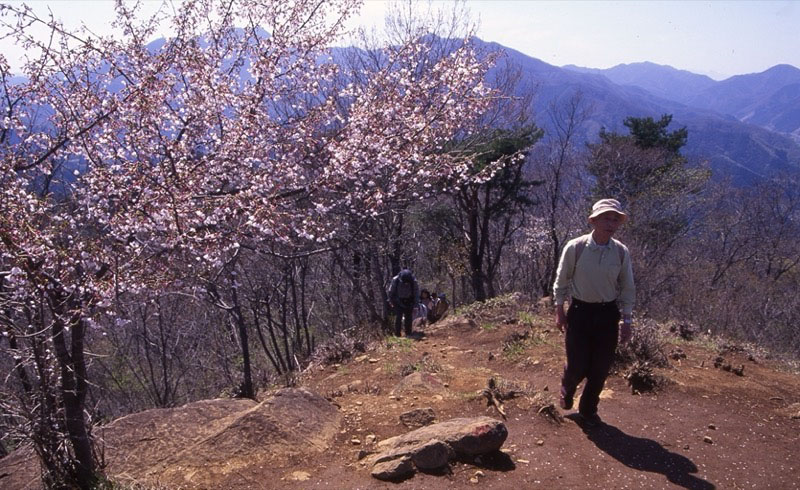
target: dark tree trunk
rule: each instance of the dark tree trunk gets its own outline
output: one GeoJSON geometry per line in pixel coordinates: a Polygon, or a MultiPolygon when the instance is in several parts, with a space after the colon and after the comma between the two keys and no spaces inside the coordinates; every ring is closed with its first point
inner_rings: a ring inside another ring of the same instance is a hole
{"type": "MultiPolygon", "coordinates": [[[[53,326],[53,341],[55,354],[60,368],[61,390],[61,395],[64,408],[66,429],[75,457],[75,471],[74,478],[80,488],[92,488],[96,481],[96,466],[93,454],[91,441],[84,414],[87,385],[86,380],[86,369],[84,353],[84,344],[85,326],[82,320],[74,317],[70,322],[71,330],[69,349],[67,344],[66,327],[57,313],[53,326]]],[[[59,300],[58,305],[63,308],[64,303],[59,300]]]]}
{"type": "Polygon", "coordinates": [[[234,307],[231,312],[235,325],[238,330],[243,360],[243,379],[239,395],[244,398],[255,399],[255,390],[252,382],[251,361],[249,350],[249,344],[247,326],[244,317],[243,317],[238,295],[237,286],[234,284],[232,288],[232,294],[234,307]]]}

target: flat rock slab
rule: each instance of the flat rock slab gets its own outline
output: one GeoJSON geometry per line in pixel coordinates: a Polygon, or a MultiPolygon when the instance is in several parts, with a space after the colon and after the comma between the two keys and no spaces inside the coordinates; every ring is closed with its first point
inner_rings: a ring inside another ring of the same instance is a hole
{"type": "Polygon", "coordinates": [[[374,477],[384,480],[393,480],[407,477],[417,470],[431,470],[443,467],[457,457],[472,457],[497,451],[501,448],[508,435],[507,428],[503,422],[489,417],[478,417],[474,418],[459,418],[423,427],[407,433],[380,442],[377,446],[378,453],[369,457],[366,462],[373,465],[371,472],[374,477]]]}
{"type": "Polygon", "coordinates": [[[109,450],[110,474],[124,473],[137,479],[147,479],[184,488],[207,487],[225,488],[229,479],[238,474],[247,474],[249,469],[298,457],[311,456],[327,449],[338,433],[341,417],[337,409],[322,397],[304,389],[282,389],[261,403],[250,400],[216,400],[197,402],[175,409],[152,410],[120,419],[108,426],[106,438],[116,448],[129,448],[120,454],[131,455],[131,446],[142,445],[141,450],[132,452],[138,455],[137,461],[117,461],[113,456],[119,452],[109,450]],[[114,430],[116,424],[128,426],[127,430],[118,432],[114,430]],[[130,427],[138,424],[142,429],[131,432],[130,427]],[[148,444],[157,451],[146,449],[148,444]]]}
{"type": "Polygon", "coordinates": [[[424,408],[419,408],[408,411],[400,415],[400,420],[407,428],[414,429],[432,424],[436,418],[434,410],[429,407],[424,408]]]}
{"type": "Polygon", "coordinates": [[[406,376],[400,382],[392,391],[392,393],[425,392],[442,393],[447,391],[442,381],[436,376],[430,373],[417,371],[406,376]]]}

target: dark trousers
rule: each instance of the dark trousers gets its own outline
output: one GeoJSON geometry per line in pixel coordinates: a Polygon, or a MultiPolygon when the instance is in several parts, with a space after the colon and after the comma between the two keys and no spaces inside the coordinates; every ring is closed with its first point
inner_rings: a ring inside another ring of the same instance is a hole
{"type": "Polygon", "coordinates": [[[395,335],[399,337],[401,334],[401,322],[404,324],[406,337],[412,334],[412,326],[413,304],[411,303],[405,304],[401,302],[401,303],[395,306],[395,335]]]}
{"type": "Polygon", "coordinates": [[[569,398],[573,397],[579,383],[586,378],[586,382],[579,402],[579,413],[586,415],[596,414],[600,395],[614,359],[617,342],[620,313],[616,303],[587,303],[573,300],[567,313],[566,352],[567,359],[562,380],[562,393],[569,398]]]}

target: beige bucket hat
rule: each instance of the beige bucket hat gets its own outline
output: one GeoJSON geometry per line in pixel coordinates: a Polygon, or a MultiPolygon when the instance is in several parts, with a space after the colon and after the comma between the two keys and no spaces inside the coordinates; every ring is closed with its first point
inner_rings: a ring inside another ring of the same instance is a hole
{"type": "Polygon", "coordinates": [[[589,219],[594,218],[606,212],[611,211],[616,213],[622,216],[622,220],[623,224],[627,220],[628,216],[622,209],[622,207],[619,201],[615,199],[602,199],[594,203],[589,219]]]}

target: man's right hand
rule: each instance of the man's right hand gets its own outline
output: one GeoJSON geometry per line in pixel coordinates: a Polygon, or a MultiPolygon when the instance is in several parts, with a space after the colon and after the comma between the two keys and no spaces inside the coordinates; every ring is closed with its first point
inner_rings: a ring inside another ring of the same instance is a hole
{"type": "Polygon", "coordinates": [[[561,333],[565,331],[567,324],[567,320],[566,315],[563,308],[563,305],[556,305],[556,326],[560,329],[561,333]]]}

